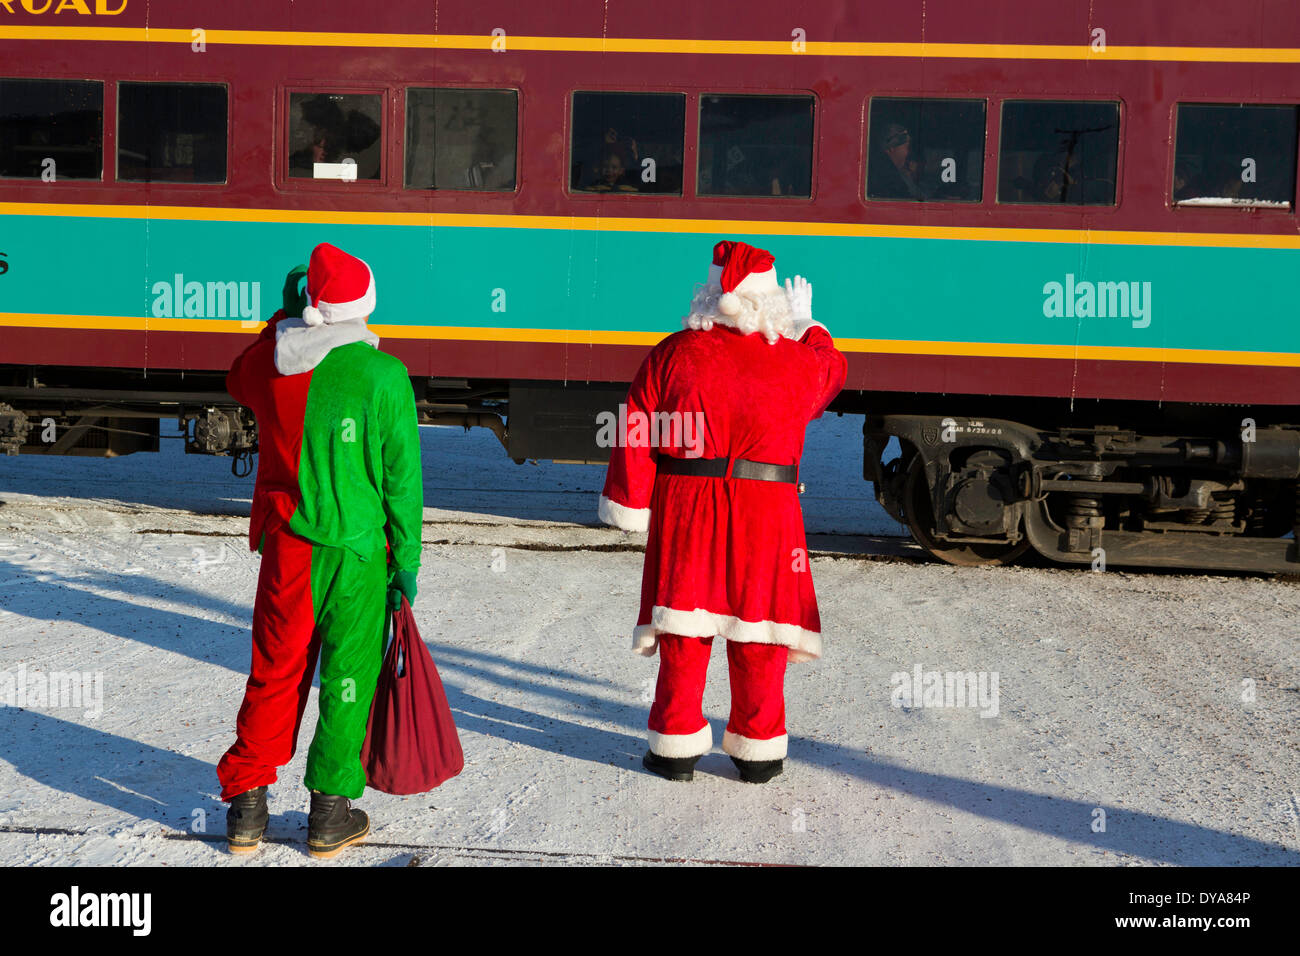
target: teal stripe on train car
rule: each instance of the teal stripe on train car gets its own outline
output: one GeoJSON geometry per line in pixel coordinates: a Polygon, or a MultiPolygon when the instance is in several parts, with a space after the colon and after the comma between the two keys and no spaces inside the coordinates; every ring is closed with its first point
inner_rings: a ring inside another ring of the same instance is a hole
{"type": "MultiPolygon", "coordinates": [[[[261,318],[278,308],[281,279],[290,267],[307,259],[314,244],[327,240],[371,262],[380,288],[375,321],[395,325],[495,327],[651,332],[674,332],[710,262],[714,236],[660,232],[381,225],[337,225],[9,216],[1,228],[11,269],[0,281],[0,312],[142,316],[153,315],[155,283],[172,283],[177,274],[198,282],[261,282],[261,318]]],[[[838,336],[856,338],[1300,352],[1294,278],[1300,271],[1300,250],[902,238],[805,237],[733,234],[775,253],[779,276],[803,274],[815,284],[814,313],[838,336]],[[1085,283],[1137,283],[1145,315],[1131,303],[1127,317],[1045,316],[1046,284],[1072,282],[1078,297],[1085,283]]]]}

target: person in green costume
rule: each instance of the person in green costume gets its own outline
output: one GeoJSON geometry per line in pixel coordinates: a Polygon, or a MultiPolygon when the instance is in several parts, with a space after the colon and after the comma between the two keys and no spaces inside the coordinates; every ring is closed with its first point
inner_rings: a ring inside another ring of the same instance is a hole
{"type": "Polygon", "coordinates": [[[366,781],[360,755],[381,663],[388,610],[416,597],[423,507],[418,422],[410,379],[401,361],[376,349],[379,341],[366,325],[376,302],[373,273],[365,262],[325,243],[315,248],[307,271],[307,300],[296,304],[298,268],[286,286],[286,306],[233,364],[226,383],[232,397],[255,412],[259,436],[259,463],[250,524],[250,546],[262,555],[252,632],[253,660],[237,724],[237,740],[217,765],[223,800],[230,801],[226,833],[232,853],[256,850],[268,824],[266,790],[293,755],[318,656],[320,663],[319,720],[308,754],[305,782],[311,793],[307,851],[328,858],[368,835],[369,818],[349,802],[362,796],[366,781]]]}

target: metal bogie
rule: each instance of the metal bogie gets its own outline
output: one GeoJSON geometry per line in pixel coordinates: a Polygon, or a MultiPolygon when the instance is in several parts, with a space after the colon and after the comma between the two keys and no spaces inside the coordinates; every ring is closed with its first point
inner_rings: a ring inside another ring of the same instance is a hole
{"type": "Polygon", "coordinates": [[[887,511],[904,521],[920,544],[942,559],[953,561],[951,550],[964,547],[962,563],[1006,563],[1009,551],[1027,544],[1049,559],[1071,563],[1118,564],[1294,573],[1299,569],[1294,542],[1282,537],[1296,525],[1300,487],[1300,428],[1277,425],[1238,435],[1160,435],[1106,425],[1037,428],[1006,420],[930,415],[868,417],[866,429],[864,474],[876,482],[876,496],[887,511]],[[903,454],[892,462],[879,460],[891,436],[899,440],[903,454]],[[975,551],[989,555],[986,561],[970,560],[975,551]]]}

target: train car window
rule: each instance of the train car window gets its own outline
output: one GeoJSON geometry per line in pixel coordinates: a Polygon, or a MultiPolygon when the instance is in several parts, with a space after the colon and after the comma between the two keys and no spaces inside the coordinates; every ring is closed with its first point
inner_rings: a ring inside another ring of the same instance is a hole
{"type": "Polygon", "coordinates": [[[1000,203],[1111,205],[1115,203],[1119,134],[1119,104],[1114,102],[1007,101],[1003,103],[997,199],[1000,203]]]}
{"type": "Polygon", "coordinates": [[[652,194],[681,196],[685,122],[685,95],[672,93],[578,92],[573,94],[570,190],[621,195],[652,194]]]}
{"type": "Polygon", "coordinates": [[[1292,105],[1179,104],[1172,198],[1178,206],[1237,206],[1288,209],[1294,206],[1299,107],[1292,105]]]}
{"type": "Polygon", "coordinates": [[[709,95],[701,96],[698,186],[699,195],[779,196],[810,198],[813,148],[814,99],[810,96],[709,95]]]}
{"type": "Polygon", "coordinates": [[[516,184],[518,94],[514,91],[462,89],[411,89],[406,90],[406,159],[405,184],[407,188],[500,191],[513,191],[516,184]]]}
{"type": "Polygon", "coordinates": [[[985,137],[985,101],[875,97],[870,103],[867,174],[867,198],[877,200],[979,202],[982,197],[983,161],[985,137]]]}
{"type": "Polygon", "coordinates": [[[225,183],[227,174],[228,93],[225,85],[121,82],[118,94],[118,180],[144,182],[225,183]]]}
{"type": "Polygon", "coordinates": [[[354,181],[376,181],[382,179],[382,132],[383,98],[381,94],[360,94],[317,92],[296,92],[289,95],[289,177],[295,178],[354,181]]]}
{"type": "Polygon", "coordinates": [[[70,179],[100,179],[102,174],[103,110],[103,83],[89,81],[0,78],[0,177],[40,179],[51,181],[70,179]]]}

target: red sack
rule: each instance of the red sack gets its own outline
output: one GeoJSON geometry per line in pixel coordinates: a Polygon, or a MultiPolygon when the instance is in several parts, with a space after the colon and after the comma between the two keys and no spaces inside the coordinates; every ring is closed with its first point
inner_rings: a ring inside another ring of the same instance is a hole
{"type": "Polygon", "coordinates": [[[388,646],[375,693],[361,755],[369,787],[391,794],[404,795],[428,792],[462,771],[464,764],[463,752],[443,686],[431,655],[418,632],[409,603],[403,595],[401,608],[392,614],[393,637],[388,646]]]}

